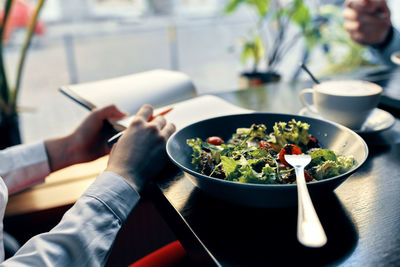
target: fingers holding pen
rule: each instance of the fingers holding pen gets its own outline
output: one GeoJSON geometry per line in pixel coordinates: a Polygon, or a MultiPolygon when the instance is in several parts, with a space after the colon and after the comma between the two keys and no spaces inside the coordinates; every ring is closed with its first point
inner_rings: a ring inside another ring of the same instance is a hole
{"type": "Polygon", "coordinates": [[[136,115],[137,117],[142,119],[148,122],[148,126],[156,131],[160,133],[161,137],[166,141],[175,130],[176,129],[174,125],[172,123],[168,123],[164,116],[166,114],[171,111],[174,107],[170,107],[162,112],[156,115],[153,115],[154,111],[153,107],[150,105],[144,105],[138,112],[136,115]]]}
{"type": "Polygon", "coordinates": [[[163,142],[167,141],[170,136],[175,132],[176,128],[174,124],[169,122],[162,116],[158,116],[151,122],[149,124],[150,127],[154,127],[153,129],[158,132],[158,136],[161,137],[161,138],[163,142]]]}
{"type": "Polygon", "coordinates": [[[146,104],[142,106],[136,114],[136,117],[139,118],[140,118],[147,122],[148,121],[149,121],[153,114],[154,110],[152,106],[148,104],[146,104]]]}
{"type": "Polygon", "coordinates": [[[165,125],[165,126],[161,131],[161,135],[165,140],[169,140],[168,139],[176,130],[176,128],[174,124],[169,122],[165,125]]]}
{"type": "Polygon", "coordinates": [[[165,120],[164,116],[158,116],[156,117],[148,124],[153,125],[160,131],[164,128],[167,123],[166,118],[165,120]]]}

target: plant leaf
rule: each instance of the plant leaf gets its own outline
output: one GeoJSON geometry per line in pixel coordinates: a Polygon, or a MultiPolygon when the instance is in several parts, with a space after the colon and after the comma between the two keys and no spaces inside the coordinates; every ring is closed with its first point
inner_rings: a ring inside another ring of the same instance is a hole
{"type": "Polygon", "coordinates": [[[237,9],[239,5],[243,3],[246,0],[231,0],[226,6],[225,11],[224,9],[224,13],[229,14],[229,13],[233,13],[237,9]]]}
{"type": "Polygon", "coordinates": [[[246,63],[251,57],[253,59],[255,64],[257,65],[264,56],[265,52],[264,45],[260,36],[256,35],[252,41],[247,41],[244,43],[241,55],[241,59],[242,63],[246,63]]]}
{"type": "Polygon", "coordinates": [[[12,110],[16,110],[16,104],[17,100],[18,92],[20,88],[20,82],[22,74],[24,64],[28,49],[30,45],[36,24],[41,10],[43,6],[45,1],[43,0],[39,0],[37,3],[36,8],[31,18],[27,28],[27,32],[23,46],[18,66],[15,88],[12,96],[13,96],[10,100],[10,105],[12,109],[12,110]]]}
{"type": "Polygon", "coordinates": [[[250,42],[246,42],[243,46],[242,52],[241,55],[241,60],[243,64],[247,62],[247,60],[253,56],[253,47],[254,45],[250,42]]]}
{"type": "Polygon", "coordinates": [[[3,102],[0,106],[1,108],[4,112],[8,112],[9,104],[8,106],[9,96],[9,88],[3,57],[3,37],[2,37],[12,4],[13,4],[13,0],[7,0],[5,3],[3,21],[1,22],[0,29],[0,93],[0,97],[2,97],[3,102]]]}
{"type": "Polygon", "coordinates": [[[304,29],[311,24],[311,15],[309,10],[302,0],[296,0],[294,4],[292,16],[292,20],[295,24],[299,25],[302,30],[304,31],[304,29]]]}
{"type": "Polygon", "coordinates": [[[256,62],[259,62],[263,57],[265,53],[264,45],[260,36],[258,34],[256,37],[255,35],[254,46],[254,57],[256,62]]]}
{"type": "Polygon", "coordinates": [[[268,11],[269,4],[269,0],[247,0],[247,3],[252,5],[255,6],[258,12],[258,13],[261,17],[265,17],[267,15],[268,11]]]}

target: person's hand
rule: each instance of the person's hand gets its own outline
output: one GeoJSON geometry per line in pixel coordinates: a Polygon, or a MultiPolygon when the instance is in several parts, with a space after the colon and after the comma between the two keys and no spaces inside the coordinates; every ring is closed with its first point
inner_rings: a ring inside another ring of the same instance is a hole
{"type": "Polygon", "coordinates": [[[390,11],[385,0],[346,0],[345,4],[346,8],[343,12],[344,24],[344,28],[350,35],[351,39],[360,44],[365,45],[379,45],[384,42],[389,32],[391,26],[390,15],[390,11]]]}
{"type": "Polygon", "coordinates": [[[133,187],[136,191],[140,192],[146,183],[157,175],[163,167],[166,161],[165,145],[167,140],[175,130],[175,126],[171,123],[167,122],[163,116],[156,117],[152,122],[148,122],[153,113],[153,108],[149,105],[144,105],[137,113],[130,126],[124,133],[111,151],[106,171],[111,171],[118,174],[126,179],[133,187]]]}
{"type": "Polygon", "coordinates": [[[106,120],[111,121],[122,119],[126,114],[117,109],[114,105],[110,105],[101,109],[94,109],[72,133],[64,137],[52,139],[45,141],[45,144],[49,160],[50,170],[55,171],[73,164],[87,162],[96,159],[109,153],[110,151],[106,141],[111,137],[109,132],[104,127],[104,123],[106,120]]]}

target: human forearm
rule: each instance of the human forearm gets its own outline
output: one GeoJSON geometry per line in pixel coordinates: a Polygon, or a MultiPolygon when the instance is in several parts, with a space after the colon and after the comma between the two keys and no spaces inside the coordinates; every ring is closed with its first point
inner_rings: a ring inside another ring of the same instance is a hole
{"type": "Polygon", "coordinates": [[[103,266],[106,262],[109,252],[118,232],[139,199],[138,193],[127,183],[125,179],[111,172],[101,174],[71,209],[66,213],[59,224],[49,232],[36,236],[31,239],[19,250],[16,255],[0,265],[1,266],[84,266],[103,266]]]}
{"type": "Polygon", "coordinates": [[[45,146],[42,141],[37,143],[25,144],[16,146],[0,151],[0,175],[4,180],[8,188],[9,194],[12,194],[31,186],[44,181],[44,178],[50,173],[45,146]]]}
{"type": "Polygon", "coordinates": [[[73,140],[72,134],[64,137],[50,139],[45,141],[45,145],[49,163],[50,171],[53,172],[66,167],[80,162],[79,156],[82,152],[77,148],[76,144],[73,140]]]}
{"type": "Polygon", "coordinates": [[[110,105],[101,109],[97,109],[92,111],[72,133],[66,136],[58,138],[50,139],[45,142],[47,152],[51,171],[55,171],[73,164],[91,161],[96,159],[109,153],[110,149],[106,142],[112,135],[109,129],[109,123],[106,121],[113,121],[121,119],[126,115],[118,110],[114,105],[110,105]]]}

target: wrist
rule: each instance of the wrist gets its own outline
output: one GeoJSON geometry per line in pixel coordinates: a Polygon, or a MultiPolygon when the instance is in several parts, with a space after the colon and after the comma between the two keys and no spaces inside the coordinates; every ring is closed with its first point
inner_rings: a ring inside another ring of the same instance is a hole
{"type": "Polygon", "coordinates": [[[105,171],[112,172],[124,178],[132,187],[135,191],[139,193],[142,192],[143,189],[145,185],[144,180],[145,179],[141,179],[137,174],[130,173],[132,172],[125,171],[121,168],[117,167],[107,166],[107,167],[105,170],[105,171]]]}
{"type": "Polygon", "coordinates": [[[50,171],[53,172],[71,165],[77,163],[76,157],[76,153],[72,152],[75,150],[71,144],[71,136],[63,136],[65,137],[56,138],[47,140],[44,142],[49,163],[50,171]]]}
{"type": "Polygon", "coordinates": [[[390,26],[385,36],[385,37],[382,42],[375,44],[371,45],[372,48],[377,49],[383,49],[392,41],[393,37],[394,30],[392,25],[390,25],[390,26]]]}

